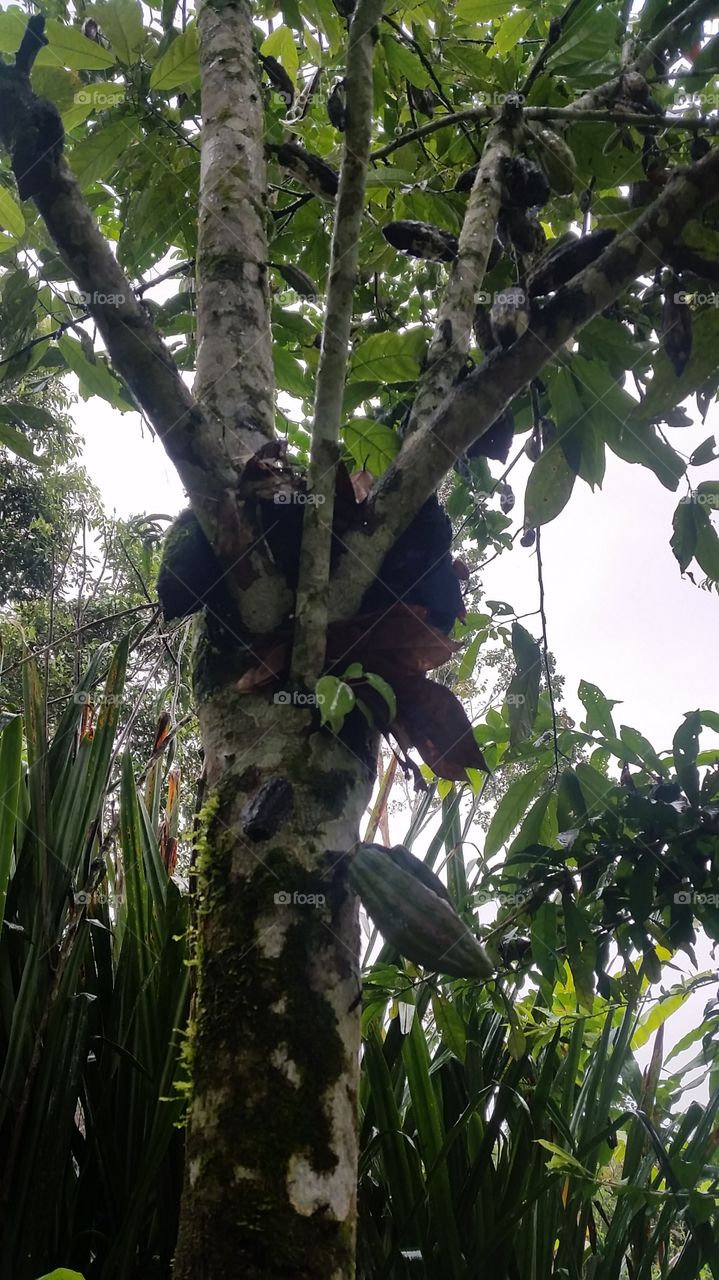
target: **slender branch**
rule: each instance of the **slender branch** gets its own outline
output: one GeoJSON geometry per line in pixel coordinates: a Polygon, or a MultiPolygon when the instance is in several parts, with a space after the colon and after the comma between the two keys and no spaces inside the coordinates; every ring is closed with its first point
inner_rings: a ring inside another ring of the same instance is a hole
{"type": "MultiPolygon", "coordinates": [[[[671,117],[654,117],[638,112],[612,110],[611,106],[581,109],[580,100],[572,107],[533,106],[524,108],[524,119],[541,123],[552,121],[575,123],[580,110],[582,123],[608,123],[616,126],[627,125],[643,129],[654,128],[659,129],[674,128],[690,132],[713,131],[716,127],[716,118],[709,116],[697,116],[678,119],[671,117]]],[[[398,149],[414,141],[422,139],[444,128],[452,128],[464,121],[482,122],[499,117],[501,109],[489,105],[437,117],[416,129],[411,130],[374,151],[370,157],[373,162],[381,161],[398,149]]]]}
{"type": "Polygon", "coordinates": [[[335,489],[344,388],[347,367],[354,292],[359,252],[359,240],[370,146],[373,105],[373,29],[381,17],[384,0],[359,0],[350,28],[347,61],[347,123],[330,260],[326,312],[317,382],[308,483],[310,502],[305,506],[292,668],[294,677],[310,687],[324,666],[327,618],[327,601],[335,489]]]}
{"type": "Polygon", "coordinates": [[[405,439],[399,454],[378,483],[374,497],[375,530],[371,539],[356,531],[346,537],[347,552],[333,582],[331,617],[352,617],[387,551],[456,460],[478,436],[487,430],[511,400],[535,378],[550,358],[595,315],[615,301],[629,284],[656,265],[687,223],[716,198],[719,187],[719,148],[712,150],[695,165],[676,171],[656,201],[600,255],[596,262],[562,288],[547,302],[535,305],[529,329],[508,350],[493,353],[482,366],[453,388],[428,425],[405,439]]]}
{"type": "Polygon", "coordinates": [[[479,167],[470,195],[459,239],[458,254],[449,277],[439,309],[434,333],[427,355],[427,366],[420,380],[411,413],[408,429],[410,433],[423,427],[453,386],[468,354],[477,292],[481,286],[486,271],[502,200],[502,174],[505,161],[511,157],[521,122],[521,110],[509,111],[489,130],[479,167]]]}
{"type": "Polygon", "coordinates": [[[197,264],[198,353],[195,393],[230,434],[241,426],[265,436],[274,434],[273,372],[267,268],[266,205],[267,198],[262,99],[253,44],[252,7],[248,0],[203,0],[198,11],[203,128],[197,264]]]}
{"type": "Polygon", "coordinates": [[[539,591],[539,608],[542,631],[542,651],[552,723],[553,742],[555,766],[555,785],[558,780],[560,771],[558,737],[558,727],[556,710],[550,670],[548,640],[548,629],[545,604],[545,586],[543,564],[541,554],[541,528],[537,528],[536,533],[537,572],[539,591]]]}
{"type": "MultiPolygon", "coordinates": [[[[451,103],[445,94],[442,84],[436,73],[431,61],[426,55],[420,44],[407,32],[401,26],[398,22],[388,15],[384,15],[384,22],[394,30],[401,42],[407,45],[416,55],[435,86],[437,97],[451,111],[451,103]]],[[[464,123],[460,121],[460,127],[470,145],[477,155],[479,154],[476,141],[469,130],[465,127],[464,123]]],[[[492,39],[486,42],[492,44],[492,39]]]]}

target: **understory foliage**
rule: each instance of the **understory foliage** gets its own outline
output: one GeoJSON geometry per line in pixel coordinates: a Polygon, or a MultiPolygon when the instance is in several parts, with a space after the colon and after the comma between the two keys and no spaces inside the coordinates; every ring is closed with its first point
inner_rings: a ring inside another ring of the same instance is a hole
{"type": "MultiPolygon", "coordinates": [[[[369,923],[362,990],[351,1009],[363,1018],[357,1271],[362,1280],[465,1280],[482,1273],[509,1280],[719,1280],[717,991],[696,950],[719,942],[719,760],[716,710],[689,711],[668,745],[653,746],[588,678],[579,685],[580,723],[559,707],[543,595],[541,529],[561,516],[579,483],[601,488],[609,459],[643,466],[678,502],[655,561],[711,592],[719,582],[717,447],[705,424],[719,388],[719,173],[715,140],[719,47],[712,4],[586,0],[391,3],[354,43],[353,0],[274,0],[193,6],[120,0],[76,7],[54,0],[34,27],[37,57],[0,64],[0,597],[3,646],[0,745],[0,1273],[26,1280],[66,1267],[89,1280],[170,1280],[180,1214],[186,1111],[198,1049],[197,931],[213,966],[210,909],[197,895],[198,868],[210,864],[213,801],[205,797],[189,682],[190,614],[203,611],[198,652],[222,655],[224,692],[266,712],[300,690],[311,736],[339,755],[361,715],[394,741],[364,838],[390,840],[389,807],[397,767],[417,784],[402,841],[428,896],[436,872],[456,918],[481,937],[492,979],[455,978],[409,961],[369,923]],[[76,459],[62,376],[112,411],[145,413],[186,483],[192,510],[178,526],[206,556],[190,575],[186,540],[157,573],[162,514],[109,522],[76,459]],[[508,552],[535,557],[540,607],[536,629],[481,588],[482,567],[508,552]],[[217,94],[216,17],[226,12],[227,61],[253,70],[231,85],[242,101],[204,112],[215,143],[203,156],[202,93],[217,94]],[[233,126],[236,144],[261,98],[262,130],[211,191],[205,184],[233,126]],[[704,1016],[667,1056],[663,1026],[706,987],[704,1016]],[[353,181],[358,219],[353,245],[336,210],[353,181]],[[370,134],[367,175],[344,135],[370,134]],[[364,583],[372,549],[390,526],[394,535],[364,583]],[[217,338],[234,307],[238,350],[217,338]],[[124,294],[89,279],[97,262],[124,294]],[[202,349],[227,366],[209,378],[202,349]],[[197,374],[196,401],[179,374],[197,374]],[[371,73],[356,68],[371,42],[371,73]],[[699,1073],[707,1102],[691,1101],[699,1073]],[[644,1072],[634,1055],[652,1043],[644,1072]]],[[[0,54],[21,55],[28,15],[16,5],[0,11],[0,54]]],[[[273,836],[292,816],[288,778],[269,778],[269,792],[273,836]]],[[[220,1202],[233,1181],[198,1164],[186,1186],[220,1202]]],[[[218,732],[207,754],[235,787],[240,764],[218,732]]],[[[259,715],[284,769],[281,725],[259,715]]],[[[276,1076],[286,1091],[295,1064],[284,1043],[276,1076]]],[[[259,843],[269,814],[245,805],[259,843]]],[[[333,1218],[346,1254],[354,1223],[333,1218]]],[[[321,1077],[337,1083],[339,1053],[321,1077]]],[[[254,949],[236,936],[233,959],[254,949]]]]}

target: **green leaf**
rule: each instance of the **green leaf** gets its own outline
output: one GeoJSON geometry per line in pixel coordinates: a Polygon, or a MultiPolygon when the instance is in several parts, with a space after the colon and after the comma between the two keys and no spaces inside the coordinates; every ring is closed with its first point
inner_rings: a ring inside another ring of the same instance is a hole
{"type": "Polygon", "coordinates": [[[275,378],[278,389],[285,391],[292,395],[304,398],[308,396],[310,389],[308,381],[307,372],[302,364],[292,355],[279,345],[275,345],[273,351],[273,358],[275,378]]]}
{"type": "Polygon", "coordinates": [[[35,65],[53,67],[60,65],[74,69],[97,70],[111,68],[116,61],[113,54],[85,36],[78,28],[66,26],[54,19],[48,18],[45,25],[45,33],[49,41],[48,46],[40,50],[37,56],[35,65]]]}
{"type": "Polygon", "coordinates": [[[0,186],[0,226],[4,227],[16,240],[21,237],[25,230],[25,220],[21,208],[12,195],[5,187],[0,186]]]}
{"type": "Polygon", "coordinates": [[[369,685],[379,693],[387,705],[390,721],[395,721],[397,713],[397,706],[396,695],[390,684],[380,676],[373,672],[365,672],[364,677],[369,685]]]}
{"type": "Polygon", "coordinates": [[[126,65],[132,65],[146,40],[142,8],[139,0],[111,0],[110,4],[97,4],[92,10],[92,16],[95,17],[119,61],[126,65]]]}
{"type": "Polygon", "coordinates": [[[546,768],[542,767],[531,771],[517,778],[510,784],[496,809],[489,826],[484,845],[484,854],[485,860],[498,852],[518,825],[537,793],[541,788],[548,775],[546,768]]]}
{"type": "Polygon", "coordinates": [[[384,424],[368,418],[349,418],[342,431],[343,441],[349,451],[358,470],[367,470],[376,476],[382,475],[398,452],[400,447],[400,440],[397,433],[384,424]]]}
{"type": "Polygon", "coordinates": [[[150,78],[150,88],[160,91],[169,91],[186,84],[199,75],[199,59],[197,29],[194,22],[190,22],[185,31],[175,38],[156,63],[150,78]]]}
{"type": "Polygon", "coordinates": [[[352,377],[384,383],[416,382],[420,371],[418,345],[425,346],[424,331],[413,330],[400,333],[386,332],[373,334],[358,345],[352,353],[352,377]]]}
{"type": "Polygon", "coordinates": [[[39,1280],[84,1280],[82,1274],[72,1270],[63,1267],[55,1269],[52,1273],[47,1273],[39,1280]]]}
{"type": "Polygon", "coordinates": [[[496,33],[494,42],[496,50],[500,55],[504,56],[510,52],[531,27],[534,17],[532,12],[520,10],[504,18],[496,33]]]}
{"type": "Polygon", "coordinates": [[[261,46],[261,53],[267,56],[273,56],[280,62],[292,81],[296,84],[299,67],[299,57],[292,33],[288,26],[280,25],[266,38],[261,46]]]}
{"type": "Polygon", "coordinates": [[[678,378],[666,354],[662,350],[657,354],[654,374],[645,397],[635,409],[633,415],[633,423],[645,423],[657,419],[684,400],[703,385],[708,378],[716,373],[716,355],[719,342],[719,308],[711,307],[701,312],[693,314],[693,330],[691,355],[682,373],[678,378]]]}
{"type": "Polygon", "coordinates": [[[418,89],[428,88],[432,83],[431,78],[417,55],[398,40],[388,34],[383,34],[381,40],[391,78],[396,85],[403,80],[407,80],[418,89]]]}
{"type": "Polygon", "coordinates": [[[696,762],[699,746],[699,737],[702,721],[701,711],[686,714],[684,722],[674,735],[673,744],[674,767],[680,784],[690,802],[697,803],[699,796],[699,776],[696,762]]]}
{"type": "Polygon", "coordinates": [[[532,469],[526,486],[524,523],[527,528],[536,528],[553,520],[563,510],[571,495],[575,480],[575,476],[558,441],[554,441],[549,447],[544,450],[532,469]]]}
{"type": "Polygon", "coordinates": [[[530,735],[537,714],[542,658],[541,651],[536,641],[520,623],[516,622],[512,626],[512,646],[516,667],[505,698],[507,706],[510,729],[510,743],[513,747],[530,735]]]}
{"type": "Polygon", "coordinates": [[[121,158],[125,156],[130,146],[138,140],[129,127],[125,117],[110,122],[86,136],[73,148],[70,157],[70,165],[80,186],[84,189],[96,182],[108,179],[116,169],[121,158]]]}
{"type": "Polygon", "coordinates": [[[719,456],[716,451],[716,441],[713,435],[703,441],[692,453],[690,457],[690,465],[695,466],[701,466],[717,459],[719,456]]]}
{"type": "Polygon", "coordinates": [[[698,531],[696,545],[694,554],[697,562],[707,577],[715,581],[719,581],[719,536],[711,520],[707,509],[700,507],[697,514],[698,531]]]}
{"type": "Polygon", "coordinates": [[[411,171],[389,166],[384,166],[368,172],[366,183],[367,188],[391,188],[414,185],[415,176],[411,171]]]}
{"type": "Polygon", "coordinates": [[[639,731],[629,726],[621,725],[620,730],[620,740],[626,744],[633,757],[648,769],[663,777],[666,767],[647,738],[642,735],[639,731]]]}
{"type": "Polygon", "coordinates": [[[47,465],[44,460],[35,454],[31,444],[24,434],[13,426],[3,421],[0,416],[0,445],[7,448],[17,456],[21,457],[25,460],[40,466],[47,465]]]}
{"type": "Polygon", "coordinates": [[[356,701],[354,692],[351,687],[342,680],[332,676],[323,676],[315,683],[315,695],[320,712],[321,722],[329,725],[333,732],[337,733],[341,728],[347,715],[353,710],[356,701]]]}
{"type": "Polygon", "coordinates": [[[616,736],[612,715],[612,708],[619,705],[619,701],[607,699],[601,690],[593,684],[581,679],[578,690],[578,695],[585,709],[587,715],[584,727],[588,733],[599,731],[605,736],[612,737],[616,736]]]}
{"type": "Polygon", "coordinates": [[[58,341],[58,347],[69,369],[78,376],[81,396],[85,399],[97,396],[105,400],[114,407],[124,411],[129,410],[122,394],[121,385],[115,377],[105,359],[99,356],[94,364],[86,356],[81,344],[77,339],[64,335],[58,341]]]}
{"type": "Polygon", "coordinates": [[[472,24],[487,21],[487,20],[503,17],[508,14],[514,6],[512,0],[460,0],[455,9],[458,20],[472,24]]]}
{"type": "Polygon", "coordinates": [[[552,982],[556,973],[557,961],[557,909],[554,903],[545,902],[539,908],[532,922],[531,935],[531,945],[533,961],[548,982],[552,982]]]}
{"type": "Polygon", "coordinates": [[[690,502],[682,499],[675,510],[672,522],[673,532],[670,544],[673,553],[679,564],[682,574],[686,571],[695,554],[698,536],[698,508],[690,502]]]}

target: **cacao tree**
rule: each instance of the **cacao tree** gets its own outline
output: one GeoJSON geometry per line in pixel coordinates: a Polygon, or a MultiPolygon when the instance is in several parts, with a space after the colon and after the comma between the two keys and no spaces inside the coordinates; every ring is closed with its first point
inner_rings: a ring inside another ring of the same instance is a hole
{"type": "MultiPolygon", "coordinates": [[[[516,5],[494,0],[398,7],[374,0],[201,3],[196,10],[114,0],[80,9],[57,6],[28,20],[15,8],[0,13],[0,48],[16,58],[0,67],[0,136],[8,161],[0,176],[6,378],[61,367],[119,411],[139,408],[176,467],[191,505],[169,536],[159,587],[166,618],[197,614],[192,673],[207,772],[199,851],[198,980],[189,1046],[193,1082],[176,1277],[353,1276],[355,1245],[359,1031],[358,906],[348,873],[372,787],[379,732],[390,733],[408,770],[413,746],[435,776],[461,783],[482,776],[487,763],[465,712],[448,687],[426,677],[452,655],[467,566],[452,564],[439,487],[479,550],[506,545],[512,496],[505,477],[492,482],[488,459],[505,463],[514,443],[532,458],[521,529],[527,546],[568,502],[576,479],[601,485],[607,448],[677,490],[688,464],[666,437],[686,420],[679,406],[692,393],[703,415],[715,392],[718,150],[712,145],[716,48],[710,3],[516,5]],[[161,303],[149,296],[158,285],[172,286],[161,303]]],[[[671,545],[683,572],[695,561],[710,584],[719,578],[719,541],[711,519],[718,483],[705,480],[678,505],[671,545]]],[[[528,738],[536,702],[535,657],[517,630],[514,733],[528,738]]],[[[690,460],[701,467],[717,456],[708,438],[690,460]]]]}

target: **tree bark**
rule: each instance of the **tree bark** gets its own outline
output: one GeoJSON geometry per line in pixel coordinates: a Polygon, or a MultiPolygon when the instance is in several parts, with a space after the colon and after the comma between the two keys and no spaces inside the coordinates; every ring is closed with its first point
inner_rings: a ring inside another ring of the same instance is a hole
{"type": "Polygon", "coordinates": [[[193,1087],[180,1232],[175,1265],[176,1280],[229,1280],[274,1277],[348,1280],[354,1276],[360,983],[357,903],[346,886],[347,853],[358,839],[358,823],[370,797],[377,746],[360,715],[347,724],[343,741],[319,728],[311,710],[289,694],[276,696],[274,701],[239,695],[203,633],[197,654],[197,700],[206,755],[207,792],[198,862],[200,885],[197,1015],[190,1032],[193,1087]]]}

